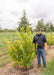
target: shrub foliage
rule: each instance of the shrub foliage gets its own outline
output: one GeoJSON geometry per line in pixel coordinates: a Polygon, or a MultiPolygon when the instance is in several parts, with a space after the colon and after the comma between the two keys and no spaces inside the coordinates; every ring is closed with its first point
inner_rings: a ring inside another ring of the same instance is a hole
{"type": "Polygon", "coordinates": [[[54,45],[54,34],[48,34],[47,37],[47,43],[50,47],[50,45],[54,45]]]}
{"type": "Polygon", "coordinates": [[[28,25],[26,29],[26,34],[23,27],[22,26],[20,30],[21,30],[20,34],[17,30],[17,34],[19,38],[19,40],[11,41],[12,42],[8,41],[8,39],[5,40],[8,45],[8,50],[9,54],[14,62],[16,63],[14,64],[17,64],[23,67],[24,68],[29,68],[31,65],[35,55],[35,47],[33,43],[32,44],[32,39],[30,27],[28,25]]]}

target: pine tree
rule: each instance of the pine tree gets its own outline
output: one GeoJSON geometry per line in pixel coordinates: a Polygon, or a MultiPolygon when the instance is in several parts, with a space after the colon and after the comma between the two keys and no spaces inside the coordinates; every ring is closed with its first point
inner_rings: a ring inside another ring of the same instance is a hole
{"type": "Polygon", "coordinates": [[[50,29],[49,27],[50,31],[54,31],[54,27],[52,23],[50,21],[50,29]]]}
{"type": "Polygon", "coordinates": [[[29,25],[32,25],[28,23],[30,22],[29,21],[27,18],[25,10],[24,9],[21,19],[20,17],[19,27],[16,29],[20,31],[20,27],[24,27],[24,28],[26,32],[26,27],[29,25]]]}
{"type": "Polygon", "coordinates": [[[36,30],[38,29],[42,29],[40,30],[44,31],[44,24],[43,19],[42,19],[38,21],[36,28],[36,30]]]}

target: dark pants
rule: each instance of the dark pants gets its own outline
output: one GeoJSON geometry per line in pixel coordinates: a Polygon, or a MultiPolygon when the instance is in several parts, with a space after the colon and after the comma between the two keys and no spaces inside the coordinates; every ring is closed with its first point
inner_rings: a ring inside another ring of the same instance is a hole
{"type": "Polygon", "coordinates": [[[42,57],[43,65],[46,66],[46,57],[45,50],[43,49],[38,49],[37,55],[38,63],[39,64],[41,65],[41,61],[40,56],[42,57]]]}

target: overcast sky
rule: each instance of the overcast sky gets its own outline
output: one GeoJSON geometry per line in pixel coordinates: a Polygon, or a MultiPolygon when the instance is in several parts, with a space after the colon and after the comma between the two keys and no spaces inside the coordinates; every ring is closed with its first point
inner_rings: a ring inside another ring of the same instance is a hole
{"type": "Polygon", "coordinates": [[[19,20],[19,19],[22,15],[23,8],[24,10],[25,8],[29,21],[30,19],[30,22],[33,26],[34,27],[39,19],[43,18],[46,22],[48,21],[52,21],[54,24],[54,0],[0,0],[0,26],[2,26],[2,28],[14,29],[15,28],[18,26],[17,23],[19,20]]]}

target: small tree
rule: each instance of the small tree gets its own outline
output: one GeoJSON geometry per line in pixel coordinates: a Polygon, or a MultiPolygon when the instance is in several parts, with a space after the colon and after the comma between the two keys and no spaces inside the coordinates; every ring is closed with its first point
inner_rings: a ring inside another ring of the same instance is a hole
{"type": "Polygon", "coordinates": [[[17,34],[20,40],[16,40],[13,42],[14,41],[9,42],[6,38],[6,43],[8,43],[8,50],[9,54],[14,62],[16,63],[14,64],[17,64],[24,67],[22,68],[26,68],[25,69],[30,67],[30,65],[31,65],[35,55],[35,47],[33,43],[32,44],[32,40],[30,28],[31,27],[27,26],[26,30],[26,34],[24,28],[25,27],[20,28],[21,32],[19,33],[17,30],[17,34]]]}

